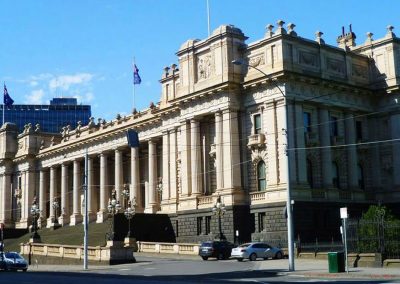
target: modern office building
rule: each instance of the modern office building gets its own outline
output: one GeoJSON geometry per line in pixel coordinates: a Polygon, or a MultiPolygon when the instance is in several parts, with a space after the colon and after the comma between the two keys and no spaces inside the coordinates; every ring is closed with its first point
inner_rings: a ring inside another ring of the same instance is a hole
{"type": "Polygon", "coordinates": [[[351,216],[359,215],[369,204],[388,204],[398,208],[400,201],[400,108],[396,102],[400,92],[400,40],[389,26],[383,39],[374,39],[369,32],[364,42],[356,45],[354,32],[340,34],[336,46],[325,44],[320,31],[313,40],[298,36],[293,25],[278,21],[276,28],[269,24],[262,39],[246,44],[247,38],[240,29],[229,25],[220,26],[205,40],[186,40],[177,52],[177,64],[165,68],[160,81],[162,90],[160,102],[140,111],[108,121],[91,119],[88,123],[60,134],[48,134],[27,129],[18,135],[14,125],[7,123],[0,129],[0,221],[11,227],[28,227],[31,219],[30,209],[34,196],[38,197],[41,214],[41,225],[51,227],[56,217],[61,225],[75,225],[82,222],[81,192],[84,152],[88,152],[89,215],[91,221],[102,222],[107,218],[107,205],[113,189],[123,205],[122,191],[128,187],[137,212],[169,215],[178,242],[194,242],[213,238],[218,232],[218,219],[212,210],[218,199],[224,203],[226,212],[222,217],[222,231],[231,242],[238,231],[240,242],[255,239],[285,239],[287,235],[286,209],[287,189],[290,182],[293,204],[295,236],[304,239],[330,239],[339,235],[339,208],[346,205],[351,216]],[[139,133],[140,148],[129,148],[125,134],[131,128],[139,133]],[[49,206],[53,200],[60,200],[60,210],[56,211],[49,206]],[[231,63],[238,59],[245,63],[240,66],[231,63]]]}
{"type": "MultiPolygon", "coordinates": [[[[91,109],[90,105],[77,105],[77,98],[53,98],[48,105],[21,105],[15,104],[9,107],[5,107],[5,122],[10,122],[16,124],[18,128],[18,132],[22,132],[24,130],[24,126],[30,123],[34,128],[36,124],[40,124],[41,131],[51,133],[59,133],[62,131],[62,127],[69,125],[73,128],[75,128],[79,120],[83,126],[88,123],[91,116],[91,109]]],[[[4,105],[0,105],[0,110],[2,113],[4,105]]]]}

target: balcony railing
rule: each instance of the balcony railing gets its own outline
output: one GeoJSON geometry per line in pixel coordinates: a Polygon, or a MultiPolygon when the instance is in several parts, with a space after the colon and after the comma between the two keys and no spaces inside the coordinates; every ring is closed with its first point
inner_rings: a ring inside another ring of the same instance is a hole
{"type": "Polygon", "coordinates": [[[265,196],[266,192],[252,192],[254,193],[250,193],[250,198],[252,202],[254,201],[265,200],[265,196]]]}
{"type": "Polygon", "coordinates": [[[265,135],[263,134],[254,134],[249,136],[249,140],[247,146],[251,148],[256,147],[261,147],[265,145],[265,135]]]}
{"type": "Polygon", "coordinates": [[[305,135],[305,142],[307,147],[309,147],[318,146],[319,144],[318,133],[316,132],[306,132],[305,135]]]}

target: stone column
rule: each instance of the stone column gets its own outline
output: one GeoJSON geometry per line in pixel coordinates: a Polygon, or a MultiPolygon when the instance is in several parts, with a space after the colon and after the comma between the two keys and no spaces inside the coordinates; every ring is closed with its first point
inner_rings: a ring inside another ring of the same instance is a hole
{"type": "Polygon", "coordinates": [[[201,158],[201,154],[200,131],[200,124],[198,120],[192,119],[190,120],[191,130],[191,173],[192,195],[201,195],[203,190],[202,187],[202,181],[201,158]]]}
{"type": "MultiPolygon", "coordinates": [[[[297,154],[297,167],[298,179],[298,183],[306,185],[308,183],[307,178],[307,168],[306,153],[305,146],[304,127],[304,123],[303,119],[304,113],[302,105],[298,101],[295,105],[295,118],[296,124],[294,128],[295,130],[296,143],[296,147],[301,149],[293,152],[297,154]]],[[[294,175],[293,171],[291,175],[294,175]]]]}
{"type": "Polygon", "coordinates": [[[149,197],[148,207],[145,210],[146,213],[155,213],[157,210],[157,200],[156,196],[157,192],[157,155],[156,146],[157,146],[155,142],[149,139],[148,144],[148,160],[149,178],[148,191],[147,193],[149,197]]]}
{"type": "Polygon", "coordinates": [[[48,189],[47,182],[47,173],[45,169],[41,169],[39,173],[39,201],[40,219],[39,217],[40,223],[40,227],[44,226],[43,225],[42,220],[45,220],[46,216],[46,202],[48,197],[47,194],[47,187],[48,189]]]}
{"type": "Polygon", "coordinates": [[[107,159],[107,155],[105,153],[101,153],[100,156],[100,206],[99,210],[97,214],[97,218],[96,222],[101,223],[106,219],[107,215],[107,204],[109,196],[107,187],[108,183],[107,159]]]}
{"type": "Polygon", "coordinates": [[[9,225],[11,222],[11,204],[12,198],[11,181],[11,177],[10,170],[6,165],[4,173],[2,176],[2,194],[1,198],[2,200],[1,209],[0,222],[6,224],[4,225],[9,225]]]}
{"type": "Polygon", "coordinates": [[[88,210],[89,220],[90,222],[96,219],[97,203],[98,205],[97,192],[95,192],[94,182],[93,184],[94,176],[93,159],[92,157],[88,157],[88,174],[87,178],[88,192],[88,210]]]}
{"type": "MultiPolygon", "coordinates": [[[[347,147],[347,167],[348,175],[347,173],[348,188],[353,189],[358,188],[358,166],[357,149],[355,145],[347,147]]],[[[351,114],[347,114],[345,118],[345,126],[346,128],[345,132],[346,136],[346,144],[356,144],[355,123],[354,116],[351,114]]]]}
{"type": "Polygon", "coordinates": [[[169,168],[170,174],[170,196],[171,202],[176,202],[177,196],[177,187],[178,189],[177,180],[177,162],[178,156],[177,154],[176,131],[175,129],[170,131],[169,136],[169,146],[170,154],[169,152],[170,160],[169,168]]]}
{"type": "Polygon", "coordinates": [[[170,176],[169,167],[171,162],[169,155],[169,150],[170,146],[169,141],[169,136],[168,132],[163,132],[162,141],[162,164],[163,168],[162,175],[162,201],[167,203],[170,197],[170,176]]]}
{"type": "Polygon", "coordinates": [[[215,144],[216,152],[216,170],[216,176],[217,190],[220,190],[224,188],[223,166],[223,135],[222,120],[222,116],[220,112],[216,112],[215,115],[215,133],[216,137],[215,141],[216,145],[215,144]]]}
{"type": "Polygon", "coordinates": [[[80,196],[81,198],[81,190],[82,190],[81,186],[82,182],[81,169],[80,161],[78,160],[74,160],[73,163],[73,211],[71,216],[70,225],[75,225],[81,222],[82,222],[81,207],[80,196]]]}
{"type": "Polygon", "coordinates": [[[30,210],[35,192],[35,174],[33,169],[33,165],[30,161],[29,169],[25,172],[25,186],[23,196],[24,194],[24,203],[22,209],[23,213],[23,217],[21,221],[25,223],[26,222],[28,226],[32,224],[30,224],[31,217],[30,210]]]}
{"type": "Polygon", "coordinates": [[[187,197],[191,192],[190,165],[191,158],[190,155],[190,134],[189,127],[186,121],[184,121],[181,125],[181,134],[180,138],[181,142],[180,141],[181,151],[180,149],[181,157],[181,196],[183,197],[187,197]]]}
{"type": "Polygon", "coordinates": [[[52,227],[55,219],[55,212],[52,206],[53,204],[56,192],[56,182],[57,184],[56,175],[56,169],[54,165],[50,167],[50,181],[49,204],[49,217],[47,221],[47,228],[48,228],[52,227]]]}
{"type": "Polygon", "coordinates": [[[122,152],[120,149],[116,149],[115,152],[115,173],[114,178],[115,176],[115,182],[116,198],[122,205],[121,200],[121,191],[123,187],[123,161],[122,152]]]}
{"type": "MultiPolygon", "coordinates": [[[[393,180],[393,185],[398,188],[400,185],[400,144],[398,143],[393,143],[392,146],[392,158],[393,174],[392,172],[393,180]]],[[[399,139],[400,137],[400,114],[394,114],[390,116],[390,126],[391,138],[394,139],[399,139]]]]}
{"type": "Polygon", "coordinates": [[[140,185],[140,181],[139,160],[139,147],[134,147],[136,148],[131,148],[131,188],[130,195],[131,199],[136,198],[136,203],[138,208],[142,208],[142,200],[143,196],[141,196],[140,185]]]}
{"type": "MultiPolygon", "coordinates": [[[[367,168],[364,164],[364,173],[365,175],[369,174],[375,178],[370,179],[374,190],[379,190],[382,188],[382,184],[381,179],[382,169],[380,151],[380,147],[372,147],[370,148],[371,156],[371,162],[372,166],[371,168],[371,172],[367,171],[368,166],[367,168]]],[[[372,141],[376,141],[380,139],[378,131],[376,131],[380,126],[381,128],[380,119],[375,117],[374,117],[368,119],[368,128],[370,129],[374,129],[375,131],[370,131],[369,134],[368,138],[372,141]]]]}
{"type": "Polygon", "coordinates": [[[223,125],[223,173],[224,179],[223,184],[225,189],[236,189],[241,188],[241,174],[240,153],[239,140],[238,117],[238,113],[234,111],[228,109],[223,111],[223,117],[222,115],[223,125]]]}
{"type": "Polygon", "coordinates": [[[278,181],[278,163],[277,159],[278,151],[278,147],[277,143],[278,139],[278,135],[281,136],[279,132],[276,127],[277,126],[276,117],[276,106],[275,102],[270,102],[265,105],[266,107],[265,112],[267,124],[266,122],[266,140],[268,157],[268,161],[264,161],[268,164],[268,185],[277,185],[278,181]]]}
{"type": "Polygon", "coordinates": [[[69,223],[69,214],[70,216],[69,207],[69,200],[70,198],[68,190],[68,164],[64,163],[63,163],[61,167],[61,205],[60,203],[61,215],[59,221],[60,225],[65,225],[69,223]]]}
{"type": "MultiPolygon", "coordinates": [[[[331,148],[322,148],[321,151],[322,173],[322,186],[326,189],[332,187],[332,165],[331,148]]],[[[331,146],[330,135],[330,130],[329,115],[328,110],[324,108],[319,108],[319,119],[320,123],[319,127],[319,131],[321,146],[331,146]]]]}

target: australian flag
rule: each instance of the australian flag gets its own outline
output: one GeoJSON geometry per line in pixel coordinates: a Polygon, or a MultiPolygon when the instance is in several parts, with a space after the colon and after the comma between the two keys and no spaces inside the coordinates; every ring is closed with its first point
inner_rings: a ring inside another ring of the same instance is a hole
{"type": "Polygon", "coordinates": [[[4,91],[3,104],[8,107],[12,106],[14,102],[14,101],[10,96],[8,93],[8,91],[6,86],[4,83],[4,91]]]}
{"type": "Polygon", "coordinates": [[[141,79],[139,75],[139,70],[136,65],[137,64],[134,64],[133,69],[133,82],[136,86],[136,84],[140,84],[141,83],[141,79]]]}

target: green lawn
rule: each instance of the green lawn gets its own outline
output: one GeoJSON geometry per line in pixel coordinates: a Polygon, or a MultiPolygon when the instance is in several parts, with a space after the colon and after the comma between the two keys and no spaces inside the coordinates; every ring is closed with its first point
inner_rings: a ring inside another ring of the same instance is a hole
{"type": "MultiPolygon", "coordinates": [[[[75,226],[70,226],[62,227],[56,230],[48,229],[47,228],[38,230],[42,243],[54,244],[75,245],[83,245],[83,241],[84,231],[83,225],[79,225],[75,226]]],[[[95,223],[89,223],[89,246],[105,246],[106,242],[106,238],[105,234],[109,231],[109,222],[99,224],[95,223]]],[[[5,245],[4,250],[7,251],[20,251],[20,243],[24,243],[28,242],[30,237],[31,233],[29,233],[19,238],[15,239],[5,239],[4,244],[5,245]]]]}

